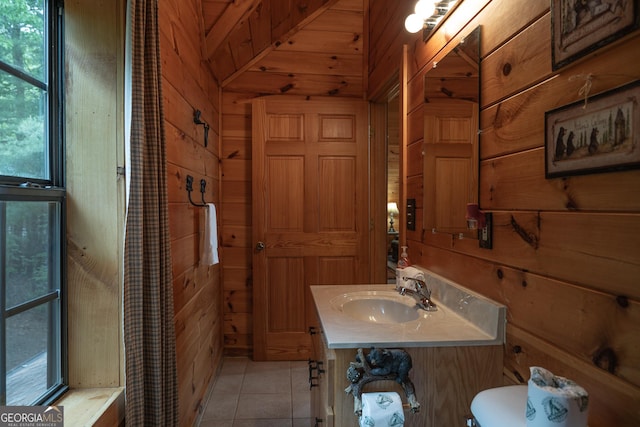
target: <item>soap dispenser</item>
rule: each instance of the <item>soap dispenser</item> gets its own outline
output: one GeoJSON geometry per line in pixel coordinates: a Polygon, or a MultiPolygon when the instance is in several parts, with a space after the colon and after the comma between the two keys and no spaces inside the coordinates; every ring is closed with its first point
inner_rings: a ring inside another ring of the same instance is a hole
{"type": "Polygon", "coordinates": [[[397,265],[397,268],[403,268],[407,267],[411,265],[407,252],[407,246],[402,246],[402,251],[399,258],[397,265]]]}

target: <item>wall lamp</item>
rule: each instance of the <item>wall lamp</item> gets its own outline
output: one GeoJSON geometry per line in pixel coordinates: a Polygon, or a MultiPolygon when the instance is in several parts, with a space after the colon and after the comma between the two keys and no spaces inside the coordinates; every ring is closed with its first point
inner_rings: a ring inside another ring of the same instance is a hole
{"type": "Polygon", "coordinates": [[[409,32],[414,34],[423,29],[423,39],[426,40],[427,35],[441,22],[448,13],[454,9],[456,4],[462,0],[420,0],[415,4],[414,13],[409,15],[405,20],[405,29],[409,32]]]}
{"type": "Polygon", "coordinates": [[[387,211],[389,215],[389,227],[388,232],[397,232],[394,228],[394,215],[399,215],[399,212],[398,207],[396,202],[391,202],[387,204],[387,211]]]}

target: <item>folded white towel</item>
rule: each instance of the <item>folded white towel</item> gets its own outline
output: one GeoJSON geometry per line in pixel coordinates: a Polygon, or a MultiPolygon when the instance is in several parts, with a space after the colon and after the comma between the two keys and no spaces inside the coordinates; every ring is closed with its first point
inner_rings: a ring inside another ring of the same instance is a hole
{"type": "Polygon", "coordinates": [[[213,203],[208,203],[204,210],[203,230],[201,234],[201,257],[200,262],[205,265],[213,265],[219,263],[218,250],[217,225],[217,219],[216,208],[213,203]]]}
{"type": "Polygon", "coordinates": [[[403,268],[402,270],[405,277],[410,277],[419,279],[423,280],[425,276],[423,272],[419,269],[415,267],[411,266],[403,268]]]}
{"type": "Polygon", "coordinates": [[[420,280],[425,281],[425,276],[422,271],[415,267],[410,266],[403,268],[398,268],[396,271],[396,287],[403,287],[409,289],[416,290],[416,282],[409,280],[403,280],[406,278],[415,278],[420,280]]]}

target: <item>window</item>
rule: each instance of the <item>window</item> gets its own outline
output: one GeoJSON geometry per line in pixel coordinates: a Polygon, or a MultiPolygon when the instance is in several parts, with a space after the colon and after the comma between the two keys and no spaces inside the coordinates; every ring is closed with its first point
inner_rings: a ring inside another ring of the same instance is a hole
{"type": "Polygon", "coordinates": [[[63,71],[61,14],[56,0],[0,0],[0,405],[33,405],[49,403],[63,391],[66,381],[66,354],[64,288],[65,192],[64,188],[61,89],[63,71]]]}

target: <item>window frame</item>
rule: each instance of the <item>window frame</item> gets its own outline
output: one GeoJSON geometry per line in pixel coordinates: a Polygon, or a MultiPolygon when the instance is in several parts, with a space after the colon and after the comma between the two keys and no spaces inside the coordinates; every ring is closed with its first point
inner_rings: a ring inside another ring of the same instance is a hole
{"type": "MultiPolygon", "coordinates": [[[[50,209],[50,276],[50,284],[58,284],[57,289],[48,292],[12,307],[6,307],[5,288],[0,289],[0,376],[0,388],[6,392],[6,350],[5,322],[10,317],[47,304],[59,298],[56,318],[49,318],[49,331],[58,331],[59,335],[52,342],[58,343],[56,355],[47,355],[47,370],[51,369],[50,363],[54,361],[59,372],[60,381],[48,388],[46,392],[30,404],[37,405],[50,404],[60,397],[68,388],[67,293],[66,278],[66,195],[64,161],[65,157],[64,136],[64,27],[63,0],[43,0],[45,11],[45,38],[44,61],[46,81],[42,82],[22,71],[0,60],[0,69],[12,76],[46,91],[47,109],[45,116],[47,175],[44,179],[0,175],[0,202],[49,202],[57,205],[57,211],[52,215],[50,209]]],[[[6,262],[4,249],[0,253],[0,284],[6,280],[6,262]]],[[[0,205],[0,226],[4,231],[4,208],[0,205]]],[[[0,240],[0,244],[5,247],[4,235],[0,240]]]]}

